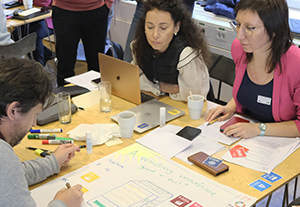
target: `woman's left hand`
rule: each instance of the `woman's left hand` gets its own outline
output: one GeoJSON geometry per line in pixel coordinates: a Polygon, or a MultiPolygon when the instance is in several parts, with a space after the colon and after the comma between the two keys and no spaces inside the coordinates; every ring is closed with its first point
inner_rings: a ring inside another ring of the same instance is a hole
{"type": "Polygon", "coordinates": [[[259,124],[260,123],[237,123],[235,124],[230,126],[226,128],[225,129],[223,133],[227,135],[228,136],[232,136],[238,138],[249,138],[260,135],[259,124]]]}
{"type": "Polygon", "coordinates": [[[175,94],[179,92],[179,86],[176,84],[172,84],[161,82],[159,83],[160,89],[161,91],[171,94],[175,94]]]}

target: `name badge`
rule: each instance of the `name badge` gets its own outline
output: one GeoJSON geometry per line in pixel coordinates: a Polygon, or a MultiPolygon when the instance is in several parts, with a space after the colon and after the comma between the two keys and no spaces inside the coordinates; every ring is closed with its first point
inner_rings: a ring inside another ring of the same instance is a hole
{"type": "Polygon", "coordinates": [[[265,97],[265,96],[258,95],[257,99],[257,103],[259,103],[267,105],[271,105],[271,100],[273,100],[269,97],[265,97]]]}

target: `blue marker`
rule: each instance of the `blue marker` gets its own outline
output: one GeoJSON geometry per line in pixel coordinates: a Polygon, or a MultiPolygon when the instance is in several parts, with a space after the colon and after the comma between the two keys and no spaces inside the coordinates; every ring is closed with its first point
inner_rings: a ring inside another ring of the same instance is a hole
{"type": "Polygon", "coordinates": [[[57,133],[62,132],[62,129],[37,129],[33,130],[30,130],[31,133],[57,133]]]}

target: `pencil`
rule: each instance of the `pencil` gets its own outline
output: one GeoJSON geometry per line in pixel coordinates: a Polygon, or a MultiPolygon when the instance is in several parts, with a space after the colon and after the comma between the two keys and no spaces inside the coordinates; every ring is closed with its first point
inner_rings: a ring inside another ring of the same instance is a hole
{"type": "Polygon", "coordinates": [[[66,186],[68,189],[72,187],[71,186],[69,182],[68,183],[67,181],[66,186]]]}
{"type": "Polygon", "coordinates": [[[208,123],[207,126],[208,126],[218,121],[218,117],[208,123]]]}

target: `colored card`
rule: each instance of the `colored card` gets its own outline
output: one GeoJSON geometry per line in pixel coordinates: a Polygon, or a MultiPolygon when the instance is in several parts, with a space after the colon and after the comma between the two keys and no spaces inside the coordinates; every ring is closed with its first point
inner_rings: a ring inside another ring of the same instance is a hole
{"type": "Polygon", "coordinates": [[[279,175],[275,173],[272,172],[268,174],[269,173],[267,173],[261,176],[263,178],[270,182],[272,182],[272,183],[281,179],[283,178],[279,175]]]}
{"type": "Polygon", "coordinates": [[[87,182],[89,183],[101,177],[99,177],[99,176],[92,172],[90,172],[80,177],[81,178],[87,182]]]}
{"type": "Polygon", "coordinates": [[[199,204],[196,202],[194,203],[190,206],[188,207],[203,207],[203,206],[199,204]]]}
{"type": "Polygon", "coordinates": [[[178,196],[172,200],[170,202],[174,204],[176,206],[180,207],[184,207],[188,205],[188,204],[192,202],[191,200],[181,195],[178,196]]]}
{"type": "Polygon", "coordinates": [[[246,153],[247,151],[248,153],[249,149],[243,146],[238,144],[238,145],[235,146],[231,149],[236,148],[243,148],[246,153]]]}
{"type": "Polygon", "coordinates": [[[150,126],[146,123],[143,123],[137,126],[137,127],[141,129],[146,128],[144,127],[150,126]]]}
{"type": "Polygon", "coordinates": [[[271,184],[269,184],[266,182],[259,179],[259,180],[256,181],[250,184],[250,186],[262,192],[263,191],[271,186],[271,184]]]}
{"type": "Polygon", "coordinates": [[[222,162],[222,160],[215,158],[209,156],[203,163],[209,165],[213,167],[218,167],[222,162]]]}
{"type": "Polygon", "coordinates": [[[247,156],[245,151],[243,147],[234,147],[229,150],[229,151],[232,157],[232,158],[236,158],[245,157],[247,156]]]}

